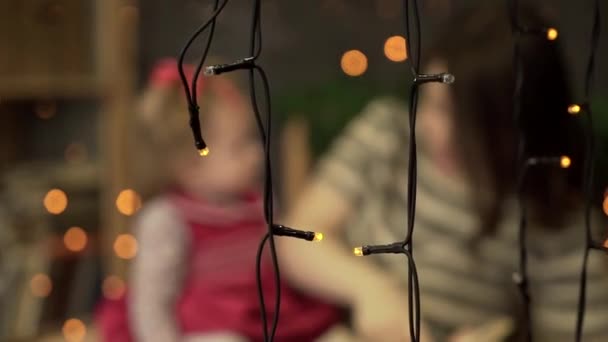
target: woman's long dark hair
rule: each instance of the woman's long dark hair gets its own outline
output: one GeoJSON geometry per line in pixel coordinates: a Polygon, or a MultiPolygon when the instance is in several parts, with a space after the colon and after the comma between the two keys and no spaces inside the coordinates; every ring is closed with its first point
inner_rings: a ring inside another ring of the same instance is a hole
{"type": "MultiPolygon", "coordinates": [[[[518,168],[517,153],[519,128],[523,130],[526,141],[526,156],[553,156],[568,155],[572,160],[572,168],[565,170],[553,165],[539,166],[530,169],[524,183],[526,202],[530,209],[530,219],[549,226],[557,226],[566,208],[570,207],[580,192],[582,157],[582,131],[577,119],[568,113],[567,109],[572,100],[566,73],[557,41],[549,41],[541,35],[524,36],[521,45],[523,57],[524,83],[521,100],[522,110],[518,129],[513,116],[514,71],[513,66],[513,36],[506,7],[492,2],[463,12],[448,19],[438,37],[425,56],[425,60],[438,60],[447,63],[449,71],[455,75],[456,81],[452,86],[454,109],[455,143],[459,151],[467,177],[478,192],[475,196],[475,204],[481,215],[482,232],[488,233],[495,230],[505,199],[513,195],[518,168]]],[[[550,26],[536,8],[522,7],[521,22],[528,27],[541,28],[550,26]]]]}

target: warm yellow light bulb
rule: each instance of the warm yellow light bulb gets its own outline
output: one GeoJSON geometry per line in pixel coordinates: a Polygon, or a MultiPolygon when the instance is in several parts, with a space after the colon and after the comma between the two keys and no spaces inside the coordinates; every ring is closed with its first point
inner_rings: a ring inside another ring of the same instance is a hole
{"type": "Polygon", "coordinates": [[[316,231],[314,237],[313,241],[319,241],[323,240],[324,236],[323,233],[317,232],[316,231]]]}
{"type": "Polygon", "coordinates": [[[363,248],[361,247],[355,247],[353,253],[354,251],[355,256],[363,256],[363,248]]]}
{"type": "Polygon", "coordinates": [[[573,114],[578,114],[581,110],[581,109],[580,105],[576,104],[573,104],[568,107],[568,113],[573,114]]]}
{"type": "Polygon", "coordinates": [[[208,148],[206,147],[204,148],[199,150],[200,157],[201,156],[207,156],[210,152],[208,148]]]}
{"type": "Polygon", "coordinates": [[[560,159],[560,166],[563,168],[569,168],[571,165],[571,159],[567,156],[562,156],[560,159]]]}
{"type": "Polygon", "coordinates": [[[547,31],[547,39],[552,41],[557,39],[558,35],[558,33],[557,29],[553,28],[549,28],[547,31]]]}

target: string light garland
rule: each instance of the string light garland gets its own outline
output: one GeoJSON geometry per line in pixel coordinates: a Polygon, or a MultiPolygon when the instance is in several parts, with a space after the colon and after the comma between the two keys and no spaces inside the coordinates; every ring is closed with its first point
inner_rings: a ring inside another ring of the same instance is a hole
{"type": "Polygon", "coordinates": [[[591,221],[591,213],[593,197],[593,183],[595,163],[595,141],[593,125],[593,116],[590,104],[594,69],[600,33],[600,9],[599,0],[594,1],[592,32],[591,35],[589,56],[587,62],[584,92],[584,102],[582,106],[574,105],[569,107],[569,109],[577,109],[575,106],[579,107],[579,112],[582,107],[586,113],[585,117],[586,143],[586,150],[583,177],[584,193],[586,202],[585,205],[584,222],[585,226],[585,245],[579,283],[579,293],[576,324],[575,341],[580,342],[582,338],[586,305],[587,270],[589,253],[591,249],[608,250],[601,242],[596,242],[592,236],[591,221]]]}
{"type": "MultiPolygon", "coordinates": [[[[271,155],[271,135],[272,113],[269,81],[263,68],[255,62],[262,52],[261,11],[261,0],[255,0],[253,5],[250,36],[249,56],[231,63],[206,66],[204,70],[204,76],[213,76],[240,70],[247,70],[249,74],[249,82],[250,98],[256,122],[264,148],[264,174],[264,214],[267,225],[267,231],[260,242],[256,257],[256,280],[263,334],[265,342],[272,342],[275,337],[279,319],[281,298],[280,285],[280,270],[275,245],[274,236],[292,237],[309,241],[319,241],[323,240],[323,234],[318,232],[304,231],[280,225],[274,223],[273,189],[271,155]],[[263,251],[267,241],[269,244],[275,284],[275,305],[272,324],[269,332],[266,314],[266,306],[263,290],[261,272],[263,251]],[[266,124],[263,123],[256,92],[255,80],[256,72],[262,81],[266,111],[266,124]]],[[[209,149],[204,141],[200,130],[199,109],[196,99],[197,81],[210,48],[215,26],[215,20],[226,4],[227,0],[218,6],[218,0],[215,0],[213,16],[199,28],[188,41],[180,56],[178,67],[184,86],[190,114],[190,123],[195,141],[195,145],[202,157],[208,155],[209,149]],[[193,79],[191,88],[188,88],[187,80],[183,71],[183,62],[185,54],[192,43],[207,27],[210,27],[210,32],[205,49],[198,65],[193,79]]]]}
{"type": "Polygon", "coordinates": [[[353,252],[357,256],[364,256],[376,254],[403,254],[407,257],[408,269],[408,305],[410,340],[416,342],[420,342],[420,297],[418,275],[413,252],[413,238],[416,207],[417,167],[416,133],[415,129],[419,90],[420,85],[433,82],[437,83],[450,84],[455,81],[454,75],[448,73],[430,74],[420,74],[421,30],[418,1],[416,0],[409,1],[403,0],[406,55],[410,61],[410,67],[413,79],[413,84],[410,91],[409,112],[409,153],[407,195],[407,225],[406,236],[404,240],[384,245],[370,245],[354,248],[353,252]],[[410,28],[412,21],[416,31],[415,49],[411,49],[412,36],[410,28]],[[409,12],[411,6],[413,11],[409,12]]]}
{"type": "MultiPolygon", "coordinates": [[[[588,255],[591,249],[608,250],[601,242],[594,241],[591,228],[591,212],[593,196],[594,150],[594,134],[591,108],[589,104],[592,79],[600,31],[599,1],[595,0],[594,5],[594,15],[590,50],[586,72],[585,91],[585,102],[581,104],[572,104],[567,108],[567,112],[572,115],[577,115],[584,111],[586,119],[585,131],[586,135],[586,151],[584,159],[583,185],[585,198],[585,211],[584,215],[585,227],[585,247],[583,255],[583,264],[581,268],[576,324],[575,341],[580,342],[582,338],[582,334],[585,310],[588,255]]],[[[523,300],[524,331],[527,342],[532,340],[532,328],[530,312],[530,298],[528,285],[526,236],[527,222],[523,194],[523,181],[530,166],[541,164],[552,163],[559,159],[559,166],[563,168],[570,168],[572,161],[567,155],[559,158],[525,158],[525,144],[524,133],[520,130],[518,153],[518,161],[525,160],[523,166],[520,170],[517,184],[520,213],[520,221],[518,234],[519,248],[519,272],[512,277],[518,286],[523,300]]],[[[508,0],[510,11],[512,29],[515,37],[514,42],[514,65],[515,73],[514,110],[514,119],[518,124],[521,114],[521,96],[523,81],[522,57],[520,51],[520,39],[525,34],[532,34],[543,32],[548,40],[552,41],[558,39],[558,31],[554,27],[540,30],[527,28],[521,25],[518,20],[518,0],[508,0]]]]}
{"type": "Polygon", "coordinates": [[[560,158],[540,157],[526,157],[526,141],[525,133],[520,124],[522,111],[521,98],[523,86],[524,74],[522,55],[520,49],[520,43],[523,35],[545,35],[548,40],[552,41],[558,38],[558,31],[554,28],[528,28],[519,23],[519,0],[507,0],[512,31],[514,36],[513,59],[513,67],[515,75],[515,80],[513,98],[513,117],[516,127],[520,128],[518,134],[517,161],[520,166],[517,172],[516,188],[519,211],[518,242],[519,266],[518,271],[513,274],[513,281],[518,287],[522,300],[522,328],[526,341],[532,341],[529,283],[528,272],[527,227],[527,209],[525,205],[524,182],[530,167],[542,164],[551,164],[556,160],[561,168],[565,168],[571,166],[571,159],[566,156],[560,158]]]}
{"type": "Polygon", "coordinates": [[[178,70],[184,89],[185,95],[187,102],[190,120],[189,124],[192,131],[195,142],[195,146],[198,151],[200,156],[207,156],[210,152],[208,147],[202,136],[199,113],[200,108],[198,104],[197,94],[198,84],[198,80],[200,73],[211,47],[215,31],[216,20],[227,4],[229,0],[224,0],[220,5],[218,0],[214,0],[213,11],[211,17],[196,30],[186,43],[180,54],[178,61],[178,70]],[[190,47],[199,36],[208,29],[210,28],[209,35],[205,47],[195,71],[190,86],[184,70],[184,61],[190,47]]]}
{"type": "MultiPolygon", "coordinates": [[[[204,70],[206,77],[239,70],[247,70],[249,74],[250,97],[257,125],[263,142],[265,159],[264,212],[268,230],[260,242],[256,258],[256,273],[261,315],[265,342],[274,341],[280,312],[280,274],[274,240],[275,235],[321,242],[323,234],[299,230],[273,223],[273,199],[270,148],[272,115],[269,83],[264,69],[256,63],[262,49],[261,16],[261,0],[254,0],[249,51],[250,56],[232,63],[207,66],[204,70]],[[271,330],[268,330],[264,297],[261,281],[261,263],[264,246],[269,242],[276,290],[275,308],[271,330]],[[255,73],[261,78],[266,106],[266,125],[262,121],[255,88],[255,73]]],[[[450,73],[420,74],[421,33],[418,0],[403,0],[406,55],[409,59],[413,82],[410,92],[409,111],[409,152],[407,202],[407,227],[405,240],[383,245],[368,245],[354,248],[353,252],[357,257],[378,254],[405,254],[408,265],[408,304],[410,339],[414,342],[420,342],[420,297],[418,277],[413,251],[413,237],[416,206],[417,167],[416,132],[415,132],[419,87],[429,82],[451,84],[456,80],[450,73]],[[415,29],[415,49],[411,48],[410,28],[413,22],[415,29]]],[[[599,0],[595,0],[591,47],[587,67],[584,102],[572,104],[566,110],[571,115],[586,114],[586,150],[584,163],[585,223],[586,242],[580,278],[580,286],[575,339],[581,342],[585,310],[588,255],[591,249],[608,251],[608,244],[593,240],[591,229],[591,211],[594,165],[594,141],[592,112],[589,104],[592,79],[600,30],[599,0]]],[[[193,35],[186,44],[180,56],[178,67],[184,87],[190,115],[190,124],[198,153],[204,157],[210,153],[201,133],[198,103],[196,97],[198,79],[212,42],[216,19],[229,1],[214,0],[213,15],[193,35]],[[183,69],[184,58],[192,43],[207,29],[211,30],[205,47],[190,86],[183,69]]],[[[517,152],[518,168],[516,189],[520,214],[518,234],[519,270],[512,277],[518,286],[523,300],[523,327],[526,341],[532,341],[529,284],[527,268],[527,209],[524,204],[524,180],[530,168],[539,165],[553,165],[567,169],[573,164],[570,156],[526,156],[526,142],[523,130],[519,131],[517,152]]],[[[521,119],[521,98],[524,76],[520,41],[524,35],[540,35],[553,42],[560,36],[555,27],[539,28],[529,28],[521,25],[518,18],[519,0],[507,0],[514,39],[513,61],[515,77],[513,118],[517,124],[521,119]]]]}
{"type": "Polygon", "coordinates": [[[579,113],[580,113],[581,109],[582,109],[580,105],[576,104],[573,104],[568,107],[568,113],[575,115],[579,113]]]}

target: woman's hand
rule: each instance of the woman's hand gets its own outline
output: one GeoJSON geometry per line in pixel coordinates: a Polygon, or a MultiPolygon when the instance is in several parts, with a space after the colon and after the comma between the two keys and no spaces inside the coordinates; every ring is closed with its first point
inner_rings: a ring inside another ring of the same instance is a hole
{"type": "MultiPolygon", "coordinates": [[[[361,285],[353,304],[353,322],[355,331],[360,338],[364,341],[403,342],[410,341],[407,297],[406,291],[388,282],[375,282],[375,284],[365,285],[361,285]]],[[[421,338],[422,342],[431,342],[432,338],[427,330],[422,323],[421,334],[421,338]]]]}

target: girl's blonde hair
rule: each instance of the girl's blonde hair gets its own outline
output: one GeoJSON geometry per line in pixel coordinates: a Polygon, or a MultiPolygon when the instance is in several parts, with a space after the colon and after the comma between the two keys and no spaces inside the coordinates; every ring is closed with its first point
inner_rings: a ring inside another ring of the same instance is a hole
{"type": "MultiPolygon", "coordinates": [[[[172,186],[175,181],[175,171],[174,166],[176,161],[191,154],[197,154],[189,124],[189,114],[182,84],[177,69],[177,62],[172,59],[163,59],[157,63],[150,74],[149,81],[142,94],[137,107],[133,122],[131,149],[131,177],[135,189],[145,198],[153,196],[172,186]]],[[[212,78],[207,78],[200,75],[198,85],[198,99],[203,133],[209,110],[217,100],[237,105],[242,105],[242,97],[238,80],[233,77],[216,76],[212,78]]],[[[187,77],[190,81],[194,72],[194,68],[191,64],[184,67],[187,77]]]]}

